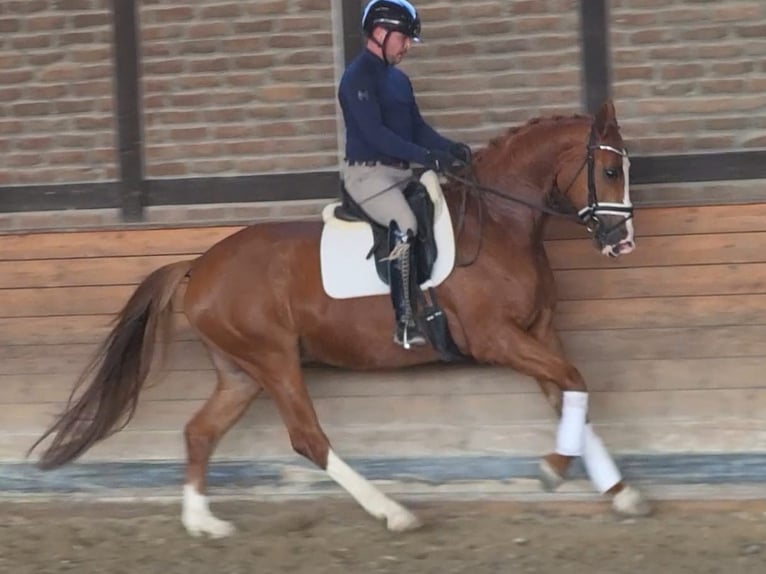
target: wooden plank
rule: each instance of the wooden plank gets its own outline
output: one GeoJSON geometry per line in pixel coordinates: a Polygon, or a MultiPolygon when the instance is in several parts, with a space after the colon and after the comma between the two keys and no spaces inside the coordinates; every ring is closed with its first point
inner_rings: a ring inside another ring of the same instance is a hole
{"type": "MultiPolygon", "coordinates": [[[[390,396],[443,395],[539,394],[539,387],[531,379],[508,368],[473,365],[438,365],[411,369],[363,373],[335,369],[309,368],[304,371],[311,396],[327,398],[390,396]]],[[[763,374],[766,370],[766,356],[755,357],[646,360],[591,360],[578,362],[577,366],[593,392],[606,391],[633,392],[670,389],[679,390],[727,389],[733,392],[741,388],[763,388],[763,374]]],[[[63,403],[69,396],[77,375],[59,372],[43,374],[25,373],[0,376],[0,404],[63,403]]],[[[149,385],[141,395],[141,401],[178,400],[205,400],[212,394],[215,384],[215,372],[211,368],[188,371],[177,370],[153,375],[149,385]]],[[[265,394],[260,400],[269,400],[265,394]]]]}
{"type": "MultiPolygon", "coordinates": [[[[577,364],[592,361],[612,361],[630,359],[656,359],[761,357],[766,339],[766,325],[738,325],[728,326],[652,329],[637,329],[578,331],[563,331],[562,339],[572,361],[577,364]]],[[[94,344],[64,344],[58,345],[0,347],[0,374],[13,375],[26,374],[68,373],[78,374],[96,349],[94,344]]],[[[201,342],[177,342],[171,348],[171,356],[168,366],[170,370],[185,370],[210,369],[210,362],[201,342]]]]}
{"type": "MultiPolygon", "coordinates": [[[[761,294],[766,292],[766,263],[751,264],[711,265],[583,270],[560,270],[555,273],[562,310],[576,312],[575,307],[565,302],[656,297],[696,297],[761,294]]],[[[135,289],[135,285],[112,285],[108,286],[96,286],[45,288],[21,288],[8,291],[6,296],[0,299],[0,319],[60,316],[114,315],[123,307],[135,289]]],[[[176,298],[177,308],[182,306],[182,290],[176,298]]],[[[759,298],[754,298],[753,304],[760,308],[759,298]]],[[[667,308],[667,302],[659,302],[658,306],[667,308]]],[[[136,265],[152,266],[144,261],[136,265]]],[[[592,304],[588,308],[595,310],[600,309],[592,304]]],[[[681,301],[679,313],[686,304],[681,301]]],[[[652,303],[646,302],[642,305],[652,307],[652,303]]]]}
{"type": "MultiPolygon", "coordinates": [[[[668,297],[759,294],[766,293],[766,263],[718,265],[696,265],[669,267],[559,270],[555,272],[560,301],[570,301],[608,299],[627,299],[647,297],[668,297]]],[[[118,313],[135,289],[134,285],[107,286],[63,287],[52,289],[12,289],[8,296],[0,299],[0,318],[21,317],[39,317],[59,315],[89,315],[118,313]]],[[[182,300],[180,294],[175,298],[179,305],[182,300]]]]}
{"type": "MultiPolygon", "coordinates": [[[[121,310],[135,290],[135,285],[121,285],[117,286],[62,287],[51,289],[14,289],[7,292],[7,297],[0,297],[0,317],[27,317],[68,316],[103,314],[115,314],[121,310]]],[[[174,308],[180,309],[185,286],[183,283],[174,299],[174,308]]]]}
{"type": "MultiPolygon", "coordinates": [[[[559,301],[555,322],[559,330],[586,330],[708,326],[746,324],[766,324],[766,294],[665,297],[645,297],[618,299],[569,300],[559,301]]],[[[73,343],[97,343],[103,340],[112,328],[113,314],[94,315],[65,315],[32,317],[28,316],[0,318],[0,345],[23,345],[73,343]]],[[[197,340],[196,336],[189,326],[184,314],[179,312],[175,314],[174,340],[197,340]]]]}
{"type": "MultiPolygon", "coordinates": [[[[639,243],[646,237],[660,235],[674,235],[725,233],[758,232],[766,231],[766,202],[741,205],[706,206],[694,207],[660,207],[636,209],[634,219],[636,236],[639,243]]],[[[546,237],[550,239],[567,239],[588,237],[585,229],[578,224],[559,219],[551,219],[546,232],[546,237]]]]}
{"type": "MultiPolygon", "coordinates": [[[[478,426],[424,425],[418,428],[385,426],[324,426],[336,448],[347,457],[424,457],[466,455],[539,456],[550,451],[555,441],[555,425],[550,421],[527,421],[516,423],[510,421],[502,424],[478,426]]],[[[762,421],[721,418],[695,421],[675,421],[638,420],[627,424],[623,421],[595,421],[596,430],[614,455],[633,453],[700,454],[762,452],[762,446],[766,440],[766,429],[762,421]]],[[[185,460],[185,451],[181,427],[163,431],[143,431],[130,427],[98,444],[83,457],[82,461],[113,460],[185,460]]],[[[286,433],[282,427],[260,427],[256,430],[237,424],[216,448],[213,464],[223,459],[255,460],[266,457],[285,457],[296,462],[300,459],[291,449],[286,433]]],[[[0,433],[0,461],[22,460],[26,449],[39,435],[35,432],[0,433]]]]}
{"type": "Polygon", "coordinates": [[[766,232],[753,232],[751,233],[701,234],[681,236],[667,236],[645,237],[638,241],[636,250],[627,256],[618,258],[607,258],[593,248],[592,242],[588,240],[554,240],[546,242],[546,251],[553,268],[563,270],[592,268],[611,269],[615,268],[655,266],[671,266],[701,264],[766,263],[766,232]]]}
{"type": "MultiPolygon", "coordinates": [[[[766,232],[756,233],[701,235],[677,237],[662,236],[646,238],[636,252],[625,258],[609,259],[594,250],[589,240],[561,240],[549,242],[546,247],[552,266],[562,270],[597,268],[606,269],[649,266],[666,266],[696,264],[720,264],[766,262],[766,232]]],[[[54,264],[49,260],[9,261],[0,262],[0,288],[17,288],[112,285],[136,284],[152,271],[171,262],[188,259],[188,255],[98,257],[63,259],[54,264]]]]}
{"type": "MultiPolygon", "coordinates": [[[[57,372],[79,374],[91,358],[97,349],[97,345],[91,344],[63,344],[59,345],[25,346],[14,346],[0,347],[0,374],[14,374],[33,373],[40,374],[57,372]]],[[[177,342],[172,346],[169,361],[169,368],[173,366],[185,370],[210,369],[210,361],[202,344],[198,340],[189,342],[177,342]]]]}
{"type": "MultiPolygon", "coordinates": [[[[494,454],[501,453],[502,457],[523,456],[539,456],[550,451],[554,442],[552,425],[544,423],[521,424],[486,427],[424,427],[416,432],[412,429],[352,427],[327,428],[333,443],[346,457],[421,457],[494,454]]],[[[758,443],[763,444],[766,434],[763,429],[729,420],[721,420],[714,429],[706,422],[687,422],[671,421],[658,426],[655,422],[639,422],[627,426],[616,423],[599,423],[599,432],[614,455],[643,452],[689,455],[693,454],[758,452],[758,443]]],[[[183,437],[181,430],[159,432],[126,430],[96,445],[80,461],[185,460],[183,437]]],[[[217,469],[217,462],[225,459],[256,460],[264,458],[284,457],[296,464],[300,458],[292,452],[286,433],[280,428],[252,430],[234,427],[216,448],[212,469],[217,469]]],[[[37,438],[36,433],[15,433],[0,436],[0,460],[8,461],[23,460],[25,448],[37,438]]],[[[175,476],[180,482],[183,473],[179,471],[175,476]]]]}
{"type": "MultiPolygon", "coordinates": [[[[99,315],[66,315],[34,317],[10,317],[0,318],[0,345],[46,345],[66,343],[99,343],[108,335],[112,328],[115,315],[111,314],[101,314],[99,315]]],[[[175,327],[173,332],[175,340],[197,340],[196,335],[191,329],[186,318],[181,312],[174,314],[175,327]]]]}
{"type": "MultiPolygon", "coordinates": [[[[14,234],[0,235],[0,260],[54,259],[80,257],[96,257],[141,255],[184,255],[201,253],[217,242],[243,227],[238,225],[211,227],[194,227],[171,229],[141,229],[14,234]]],[[[766,202],[743,205],[646,208],[636,210],[635,222],[638,244],[647,237],[659,235],[673,235],[760,232],[766,231],[766,202]]],[[[550,239],[584,239],[589,236],[582,226],[558,219],[551,219],[546,235],[550,239]]]]}
{"type": "Polygon", "coordinates": [[[196,227],[173,229],[131,229],[115,231],[98,231],[52,232],[0,235],[0,260],[57,259],[79,257],[99,257],[141,255],[180,255],[197,254],[206,250],[215,243],[239,230],[243,226],[221,226],[219,227],[196,227]]]}
{"type": "Polygon", "coordinates": [[[14,261],[0,262],[0,289],[21,288],[46,288],[80,286],[131,285],[136,285],[154,270],[171,263],[187,259],[188,255],[168,255],[166,256],[128,256],[116,258],[84,258],[59,260],[52,264],[50,260],[14,261]]]}
{"type": "Polygon", "coordinates": [[[569,300],[620,299],[641,297],[698,296],[766,293],[766,263],[751,264],[711,265],[696,265],[669,267],[654,267],[617,269],[569,270],[556,271],[555,276],[560,300],[569,300]]]}
{"type": "MultiPolygon", "coordinates": [[[[542,395],[455,395],[392,397],[383,396],[369,397],[317,398],[313,402],[324,425],[332,426],[360,425],[365,426],[419,426],[429,424],[475,425],[488,424],[492,421],[553,419],[554,413],[542,395]]],[[[182,427],[202,405],[201,401],[176,400],[172,401],[149,401],[141,404],[131,425],[135,429],[162,431],[182,427]]],[[[7,431],[42,430],[54,420],[61,405],[35,403],[26,405],[0,405],[0,432],[7,431]]],[[[275,404],[269,401],[256,401],[240,421],[245,427],[254,428],[282,426],[275,404]]]]}
{"type": "Polygon", "coordinates": [[[125,304],[135,289],[135,286],[113,286],[109,287],[65,287],[53,289],[16,289],[9,292],[7,297],[0,298],[0,317],[40,317],[52,315],[76,315],[113,314],[118,312],[125,304]]]}
{"type": "Polygon", "coordinates": [[[766,294],[738,295],[662,297],[580,300],[562,301],[558,303],[555,324],[559,330],[633,329],[646,328],[695,327],[766,324],[766,294]]]}
{"type": "Polygon", "coordinates": [[[566,349],[573,361],[617,360],[621,358],[644,359],[671,359],[755,357],[762,356],[766,339],[766,325],[742,326],[733,326],[622,330],[584,331],[569,331],[562,333],[562,340],[566,349]]]}
{"type": "MultiPolygon", "coordinates": [[[[438,425],[479,427],[513,423],[548,421],[553,427],[555,414],[541,394],[495,394],[491,395],[443,395],[396,397],[381,396],[369,397],[317,398],[314,402],[320,421],[328,427],[352,426],[415,428],[438,425]]],[[[642,420],[667,421],[671,420],[692,421],[707,417],[715,420],[730,418],[761,421],[766,410],[766,392],[762,389],[742,389],[737,391],[714,389],[699,390],[666,390],[639,392],[595,392],[590,395],[589,412],[594,420],[601,422],[634,422],[642,420]]],[[[130,426],[134,429],[161,431],[183,428],[201,405],[200,401],[178,400],[174,401],[152,401],[141,404],[130,426]]],[[[29,404],[22,407],[18,405],[0,405],[0,432],[41,431],[54,420],[58,412],[56,404],[29,404]]],[[[251,429],[283,426],[274,403],[257,400],[243,417],[240,424],[251,429]]]]}

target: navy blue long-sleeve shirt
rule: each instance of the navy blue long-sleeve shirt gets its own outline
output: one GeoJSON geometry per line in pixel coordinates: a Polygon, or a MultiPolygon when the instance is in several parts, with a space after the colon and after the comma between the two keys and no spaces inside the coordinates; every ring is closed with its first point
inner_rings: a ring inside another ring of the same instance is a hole
{"type": "Polygon", "coordinates": [[[346,127],[346,159],[350,161],[377,161],[394,159],[425,164],[428,150],[435,149],[446,151],[453,142],[441,136],[425,122],[419,111],[410,80],[404,72],[393,66],[389,66],[380,58],[368,50],[364,51],[349,64],[340,82],[338,96],[346,127]]]}

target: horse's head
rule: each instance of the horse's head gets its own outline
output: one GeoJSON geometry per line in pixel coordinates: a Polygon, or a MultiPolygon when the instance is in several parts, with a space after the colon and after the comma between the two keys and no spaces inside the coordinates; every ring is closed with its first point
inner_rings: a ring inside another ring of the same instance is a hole
{"type": "Polygon", "coordinates": [[[619,129],[613,103],[607,100],[600,108],[593,119],[588,135],[582,146],[577,146],[562,153],[556,172],[555,186],[575,208],[580,219],[592,234],[598,248],[603,254],[614,257],[632,252],[635,246],[632,218],[633,211],[629,190],[629,161],[619,129]]]}

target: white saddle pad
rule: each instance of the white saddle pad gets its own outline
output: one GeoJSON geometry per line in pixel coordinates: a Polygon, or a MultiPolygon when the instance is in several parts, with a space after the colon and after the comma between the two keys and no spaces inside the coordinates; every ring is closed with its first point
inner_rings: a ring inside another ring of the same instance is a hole
{"type": "MultiPolygon", "coordinates": [[[[350,222],[334,218],[334,210],[341,202],[334,202],[324,208],[322,214],[324,223],[320,247],[321,275],[324,289],[330,297],[340,299],[389,294],[389,286],[382,281],[377,273],[374,257],[366,258],[373,245],[373,234],[371,226],[365,222],[350,222]]],[[[434,204],[434,230],[437,249],[437,258],[434,264],[431,278],[420,286],[423,289],[438,285],[446,279],[453,269],[455,258],[455,246],[452,224],[436,173],[427,170],[421,177],[421,182],[426,188],[434,204]]]]}

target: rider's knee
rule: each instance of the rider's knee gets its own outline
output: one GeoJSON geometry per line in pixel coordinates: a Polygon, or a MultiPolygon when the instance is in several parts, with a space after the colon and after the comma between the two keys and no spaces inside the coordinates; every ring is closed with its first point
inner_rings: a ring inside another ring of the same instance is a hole
{"type": "Polygon", "coordinates": [[[407,233],[407,231],[410,231],[412,236],[416,236],[418,230],[417,221],[413,213],[409,212],[410,213],[402,214],[398,215],[393,221],[397,223],[399,230],[403,233],[407,233]]]}

